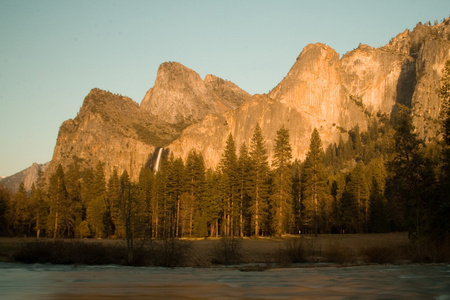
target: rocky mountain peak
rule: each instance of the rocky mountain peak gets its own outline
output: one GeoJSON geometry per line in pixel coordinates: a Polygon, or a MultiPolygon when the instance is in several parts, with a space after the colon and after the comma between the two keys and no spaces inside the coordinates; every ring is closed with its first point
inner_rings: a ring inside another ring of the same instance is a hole
{"type": "Polygon", "coordinates": [[[231,82],[232,81],[225,80],[214,75],[209,74],[205,77],[204,81],[207,88],[219,97],[221,102],[228,107],[232,109],[235,109],[241,105],[245,101],[251,97],[251,95],[237,86],[237,85],[231,82]]]}
{"type": "Polygon", "coordinates": [[[172,124],[190,124],[195,123],[201,120],[207,115],[211,113],[221,113],[227,110],[236,108],[248,95],[232,83],[211,75],[206,78],[208,80],[202,80],[199,74],[177,62],[162,63],[158,70],[154,86],[149,91],[141,102],[141,108],[148,111],[159,119],[172,124]]]}
{"type": "Polygon", "coordinates": [[[339,123],[340,89],[340,68],[339,55],[333,48],[321,43],[307,45],[303,50],[286,76],[269,94],[270,97],[283,103],[295,109],[300,112],[305,113],[305,117],[314,116],[314,124],[319,127],[326,123],[339,123]]]}

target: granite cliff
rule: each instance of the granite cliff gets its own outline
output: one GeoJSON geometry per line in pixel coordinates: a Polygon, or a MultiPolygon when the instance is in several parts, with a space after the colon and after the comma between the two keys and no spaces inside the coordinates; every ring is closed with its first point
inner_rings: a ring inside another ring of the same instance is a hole
{"type": "Polygon", "coordinates": [[[52,160],[46,174],[54,172],[59,163],[65,168],[74,161],[79,162],[82,167],[94,167],[100,161],[104,162],[106,176],[109,177],[115,166],[119,173],[126,169],[135,179],[141,167],[147,162],[149,154],[153,152],[156,146],[166,144],[178,136],[179,131],[163,122],[150,117],[148,113],[140,109],[137,103],[129,98],[114,94],[98,89],[93,89],[86,97],[76,118],[65,121],[60,128],[52,160]]]}
{"type": "Polygon", "coordinates": [[[319,130],[324,146],[336,141],[357,123],[363,131],[370,120],[375,120],[381,115],[390,115],[398,102],[411,107],[418,132],[422,138],[432,137],[436,133],[440,103],[436,91],[445,61],[450,59],[450,19],[434,26],[419,24],[411,31],[407,30],[393,38],[387,45],[378,48],[362,45],[340,57],[331,47],[320,43],[308,45],[304,48],[283,80],[266,95],[250,95],[231,82],[208,74],[203,81],[198,73],[176,62],[162,63],[158,70],[154,86],[148,90],[140,105],[129,98],[94,89],[87,95],[77,116],[61,125],[53,157],[46,174],[50,174],[60,162],[65,167],[76,160],[86,167],[94,167],[99,160],[105,163],[106,177],[110,175],[115,166],[121,172],[126,169],[136,180],[140,168],[151,161],[159,147],[169,149],[177,156],[185,158],[192,148],[202,152],[207,166],[214,167],[220,160],[227,136],[232,132],[238,147],[243,143],[249,144],[256,122],[260,125],[266,140],[270,159],[276,132],[283,124],[289,129],[294,158],[303,159],[308,149],[311,132],[315,127],[319,130]]]}
{"type": "Polygon", "coordinates": [[[284,79],[267,95],[256,95],[234,111],[218,115],[207,116],[204,120],[188,128],[168,147],[177,155],[185,157],[190,149],[194,148],[203,153],[207,166],[217,166],[228,134],[232,133],[236,140],[238,148],[243,142],[249,143],[255,124],[259,123],[267,141],[270,161],[275,133],[283,124],[289,129],[294,158],[304,159],[308,149],[311,132],[315,127],[319,130],[324,146],[338,141],[340,136],[357,124],[363,131],[370,120],[382,115],[390,115],[397,102],[411,107],[417,131],[422,138],[433,137],[438,127],[437,120],[440,104],[439,99],[435,91],[439,85],[439,79],[446,60],[450,60],[450,18],[442,23],[434,26],[418,24],[413,31],[406,31],[400,34],[383,47],[378,48],[362,45],[340,57],[331,47],[321,43],[308,45],[303,50],[284,79]]]}
{"type": "Polygon", "coordinates": [[[141,108],[150,112],[150,114],[166,122],[173,124],[190,124],[195,123],[201,120],[207,115],[211,113],[221,113],[231,109],[237,108],[250,95],[232,83],[224,80],[212,75],[207,75],[203,81],[198,73],[176,62],[169,62],[161,64],[158,70],[154,86],[147,93],[141,103],[141,108]]]}
{"type": "Polygon", "coordinates": [[[157,148],[164,147],[177,138],[188,125],[196,122],[211,113],[220,113],[234,109],[251,96],[232,83],[212,75],[207,75],[203,81],[197,73],[178,63],[173,62],[162,64],[158,71],[154,87],[150,89],[140,106],[130,98],[94,88],[86,97],[79,112],[75,118],[65,121],[60,128],[52,160],[46,173],[46,177],[53,172],[59,163],[65,168],[75,161],[79,163],[82,168],[93,167],[100,161],[104,163],[106,178],[110,176],[116,167],[119,174],[125,170],[136,180],[140,170],[143,165],[152,163],[153,154],[157,148]]]}

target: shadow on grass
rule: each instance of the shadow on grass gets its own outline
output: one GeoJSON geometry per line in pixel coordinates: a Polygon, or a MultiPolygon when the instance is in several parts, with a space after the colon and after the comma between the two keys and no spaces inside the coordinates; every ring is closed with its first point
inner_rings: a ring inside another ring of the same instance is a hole
{"type": "Polygon", "coordinates": [[[188,242],[173,239],[169,240],[152,241],[148,243],[143,243],[134,249],[133,261],[127,264],[127,251],[126,246],[123,242],[109,243],[105,243],[93,241],[75,240],[48,240],[42,241],[38,240],[23,243],[21,247],[13,256],[16,262],[31,263],[74,264],[95,265],[113,264],[143,266],[153,266],[174,267],[183,266],[190,250],[190,245],[188,242]]]}

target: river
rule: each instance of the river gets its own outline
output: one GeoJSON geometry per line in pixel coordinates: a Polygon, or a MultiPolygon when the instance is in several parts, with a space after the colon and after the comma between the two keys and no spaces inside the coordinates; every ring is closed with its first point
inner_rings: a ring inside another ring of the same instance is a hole
{"type": "Polygon", "coordinates": [[[378,265],[343,267],[275,268],[261,272],[255,271],[243,272],[233,268],[180,268],[172,269],[149,267],[128,267],[111,265],[105,266],[71,266],[38,264],[32,265],[9,263],[0,263],[0,299],[154,299],[365,299],[450,299],[450,265],[378,265]]]}

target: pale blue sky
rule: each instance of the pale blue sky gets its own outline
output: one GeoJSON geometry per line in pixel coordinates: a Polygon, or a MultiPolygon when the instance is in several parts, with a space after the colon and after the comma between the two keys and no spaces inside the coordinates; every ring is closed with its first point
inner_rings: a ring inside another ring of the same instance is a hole
{"type": "Polygon", "coordinates": [[[11,175],[29,166],[34,162],[43,163],[51,160],[59,127],[64,120],[75,117],[85,96],[95,87],[128,96],[139,103],[149,88],[153,86],[158,66],[164,61],[177,61],[199,73],[202,78],[207,74],[213,74],[232,81],[250,93],[266,93],[278,84],[287,73],[302,49],[309,43],[322,42],[329,45],[342,55],[362,43],[377,47],[384,45],[393,37],[408,28],[412,30],[418,22],[441,21],[450,15],[450,0],[386,1],[285,1],[281,0],[267,1],[129,1],[65,1],[61,0],[47,1],[0,0],[0,175],[11,175]]]}

